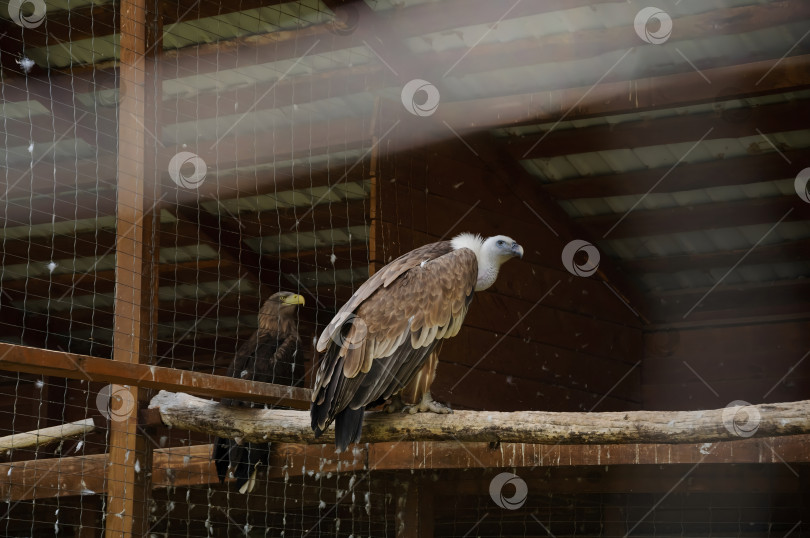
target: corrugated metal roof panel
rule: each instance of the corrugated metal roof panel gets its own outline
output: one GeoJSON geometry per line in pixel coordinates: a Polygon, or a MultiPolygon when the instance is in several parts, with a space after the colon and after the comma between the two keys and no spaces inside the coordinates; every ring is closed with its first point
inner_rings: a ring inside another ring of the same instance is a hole
{"type": "Polygon", "coordinates": [[[774,245],[787,242],[810,238],[810,223],[798,221],[796,222],[783,222],[775,227],[770,223],[736,227],[729,227],[679,233],[603,240],[599,242],[599,248],[610,256],[626,260],[690,254],[703,254],[731,250],[745,250],[757,244],[759,246],[774,245]]]}
{"type": "Polygon", "coordinates": [[[322,286],[346,285],[366,280],[368,277],[368,266],[364,264],[359,264],[357,268],[333,270],[326,269],[317,271],[302,273],[297,277],[294,275],[285,275],[286,279],[292,284],[296,286],[303,286],[315,288],[322,286]]]}
{"type": "MultiPolygon", "coordinates": [[[[226,133],[230,136],[245,134],[264,133],[288,127],[295,126],[304,131],[314,123],[351,117],[371,117],[374,105],[374,96],[368,92],[347,97],[337,97],[281,108],[257,110],[247,110],[243,112],[231,114],[225,113],[216,117],[166,125],[163,129],[162,142],[166,144],[179,144],[197,139],[214,139],[226,133]]],[[[262,140],[256,144],[267,145],[262,140]]]]}
{"type": "Polygon", "coordinates": [[[55,139],[59,136],[54,134],[55,142],[41,142],[5,148],[0,153],[0,167],[5,167],[20,163],[33,162],[39,162],[46,159],[94,159],[97,154],[97,149],[84,140],[77,138],[69,138],[55,139]]]}
{"type": "Polygon", "coordinates": [[[810,278],[810,262],[800,262],[759,264],[753,265],[743,265],[730,272],[731,267],[720,267],[703,270],[691,270],[672,273],[655,273],[643,275],[640,278],[647,290],[659,292],[689,288],[710,288],[722,280],[722,284],[725,288],[729,286],[810,278]]]}
{"type": "Polygon", "coordinates": [[[589,177],[650,169],[660,169],[664,173],[670,167],[676,164],[687,164],[734,158],[754,154],[763,154],[776,152],[773,145],[783,148],[800,149],[810,147],[810,130],[793,131],[767,134],[767,139],[758,134],[740,138],[707,139],[696,146],[696,141],[604,151],[572,154],[540,159],[528,159],[520,161],[525,169],[545,183],[583,177],[589,177]]]}
{"type": "MultiPolygon", "coordinates": [[[[53,15],[61,11],[65,11],[69,9],[76,10],[86,6],[95,5],[99,6],[115,3],[110,0],[45,0],[46,12],[46,17],[48,14],[53,15]]],[[[0,9],[0,19],[11,20],[7,7],[6,9],[0,9]]]]}
{"type": "Polygon", "coordinates": [[[623,214],[631,210],[650,210],[699,205],[720,202],[729,202],[795,194],[792,178],[788,179],[762,182],[743,186],[728,186],[671,193],[659,193],[651,192],[647,194],[614,196],[610,197],[564,200],[559,203],[572,218],[610,214],[623,214]]]}
{"type": "Polygon", "coordinates": [[[219,253],[210,246],[206,244],[196,244],[187,246],[175,247],[169,247],[165,246],[161,247],[159,253],[160,263],[170,264],[183,263],[198,260],[200,261],[218,259],[219,253]]]}
{"type": "Polygon", "coordinates": [[[292,190],[287,190],[259,195],[225,200],[207,201],[201,204],[207,211],[213,214],[225,213],[235,215],[243,211],[274,211],[282,208],[297,207],[308,208],[316,205],[354,200],[367,199],[370,193],[371,182],[366,180],[361,182],[342,182],[329,186],[322,186],[310,187],[292,190]]]}
{"type": "Polygon", "coordinates": [[[251,35],[269,33],[284,30],[290,30],[328,21],[332,18],[331,11],[319,0],[302,0],[298,2],[292,2],[209,17],[176,23],[166,27],[164,31],[163,42],[164,50],[184,47],[201,43],[208,43],[251,35]]]}
{"type": "Polygon", "coordinates": [[[301,231],[248,239],[244,242],[257,252],[268,253],[292,252],[343,245],[354,243],[364,243],[368,240],[369,232],[369,226],[365,225],[354,226],[315,231],[301,231]]]}
{"type": "Polygon", "coordinates": [[[615,125],[652,120],[671,117],[685,116],[715,112],[721,118],[720,113],[729,111],[775,104],[795,102],[810,99],[810,90],[807,90],[728,100],[719,99],[714,102],[681,107],[667,108],[630,113],[562,121],[558,122],[549,122],[532,125],[500,128],[492,130],[492,133],[499,137],[507,136],[512,137],[527,136],[546,132],[550,130],[561,131],[572,129],[581,129],[603,125],[615,125]]]}
{"type": "MultiPolygon", "coordinates": [[[[308,75],[343,68],[371,63],[377,64],[380,62],[366,46],[361,46],[332,51],[321,54],[313,54],[300,58],[294,58],[229,69],[223,69],[208,73],[204,73],[164,80],[163,87],[163,99],[189,98],[202,92],[225,91],[236,88],[253,86],[260,83],[276,81],[282,78],[288,79],[301,75],[308,75]]],[[[171,75],[172,58],[168,57],[166,75],[171,75]]],[[[252,103],[244,103],[244,110],[248,109],[252,103]]]]}
{"type": "Polygon", "coordinates": [[[38,238],[89,232],[98,229],[114,229],[116,224],[116,216],[106,216],[104,217],[83,219],[72,221],[61,221],[53,223],[44,223],[31,226],[29,225],[19,226],[1,227],[4,240],[25,239],[30,238],[34,240],[38,238]]]}
{"type": "MultiPolygon", "coordinates": [[[[505,43],[519,39],[534,38],[583,30],[628,27],[632,31],[634,19],[640,8],[637,4],[625,2],[601,3],[516,18],[507,16],[513,3],[504,2],[504,18],[493,25],[492,21],[482,24],[455,28],[451,30],[421,35],[407,40],[411,52],[439,51],[471,48],[475,46],[493,43],[505,43]]],[[[667,13],[677,22],[678,17],[703,13],[719,9],[755,4],[761,2],[748,0],[727,1],[723,0],[710,0],[698,2],[685,2],[667,6],[667,13]]],[[[677,39],[677,34],[673,34],[673,39],[677,39]]]]}
{"type": "MultiPolygon", "coordinates": [[[[780,57],[800,40],[806,31],[806,22],[800,21],[745,34],[723,35],[689,41],[696,51],[686,59],[676,50],[683,48],[685,41],[677,41],[677,34],[664,44],[653,46],[640,46],[633,49],[607,50],[598,56],[570,61],[541,63],[499,69],[493,64],[486,72],[466,74],[460,69],[443,78],[443,99],[463,100],[498,96],[510,93],[537,93],[561,88],[580,87],[588,88],[601,79],[610,68],[610,80],[632,80],[644,76],[658,76],[675,73],[693,71],[691,64],[705,65],[709,64],[724,65],[749,62],[753,59],[780,57]],[[720,50],[729,51],[721,55],[720,50]]],[[[633,8],[632,14],[623,24],[631,24],[637,9],[633,8]]],[[[473,62],[475,58],[471,55],[464,59],[465,64],[473,62]]],[[[703,4],[696,1],[689,4],[703,4]]]]}
{"type": "Polygon", "coordinates": [[[256,286],[249,280],[240,277],[240,279],[211,281],[186,284],[179,284],[175,286],[161,286],[158,293],[160,301],[170,301],[176,298],[185,298],[194,299],[204,297],[210,298],[214,301],[222,299],[227,295],[235,295],[247,293],[252,293],[257,291],[256,286]]]}

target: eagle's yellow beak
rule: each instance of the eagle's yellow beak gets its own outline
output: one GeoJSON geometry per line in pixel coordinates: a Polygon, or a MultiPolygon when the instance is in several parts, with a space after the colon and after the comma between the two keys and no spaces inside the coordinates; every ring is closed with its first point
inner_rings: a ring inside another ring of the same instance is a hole
{"type": "Polygon", "coordinates": [[[292,294],[294,295],[287,296],[282,299],[282,304],[295,305],[305,305],[305,300],[303,296],[296,294],[292,294]]]}

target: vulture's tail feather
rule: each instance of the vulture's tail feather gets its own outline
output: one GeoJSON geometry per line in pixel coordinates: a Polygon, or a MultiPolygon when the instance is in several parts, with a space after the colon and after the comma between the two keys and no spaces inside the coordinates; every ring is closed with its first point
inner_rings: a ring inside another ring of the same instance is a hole
{"type": "Polygon", "coordinates": [[[349,444],[360,441],[365,408],[363,407],[355,410],[348,407],[336,415],[335,420],[335,434],[336,446],[341,452],[346,450],[349,444]]]}

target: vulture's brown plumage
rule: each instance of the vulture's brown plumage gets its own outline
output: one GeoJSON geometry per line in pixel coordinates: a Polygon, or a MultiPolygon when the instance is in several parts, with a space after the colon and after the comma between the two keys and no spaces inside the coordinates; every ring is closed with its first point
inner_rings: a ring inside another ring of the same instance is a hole
{"type": "Polygon", "coordinates": [[[496,236],[485,239],[471,234],[462,234],[450,241],[443,241],[422,246],[394,260],[368,279],[339,311],[320,336],[316,349],[323,354],[313,391],[311,410],[312,427],[317,438],[334,420],[337,448],[344,451],[350,443],[359,441],[365,408],[381,404],[395,396],[412,411],[450,412],[447,408],[433,401],[429,389],[435,375],[438,349],[442,340],[456,335],[460,329],[475,291],[486,289],[495,282],[500,265],[509,259],[523,254],[523,248],[507,236],[496,236]]]}
{"type": "MultiPolygon", "coordinates": [[[[280,292],[271,296],[260,309],[258,317],[258,328],[248,341],[239,348],[227,371],[227,376],[265,382],[274,382],[277,365],[292,363],[300,343],[295,313],[298,305],[304,305],[304,297],[290,292],[280,292]]],[[[230,468],[238,489],[242,493],[253,490],[258,464],[266,464],[269,453],[269,444],[244,443],[238,439],[234,440],[218,438],[214,446],[213,458],[216,463],[217,472],[220,482],[224,482],[230,468]]],[[[226,405],[248,407],[265,407],[261,404],[223,398],[222,403],[226,405]]]]}

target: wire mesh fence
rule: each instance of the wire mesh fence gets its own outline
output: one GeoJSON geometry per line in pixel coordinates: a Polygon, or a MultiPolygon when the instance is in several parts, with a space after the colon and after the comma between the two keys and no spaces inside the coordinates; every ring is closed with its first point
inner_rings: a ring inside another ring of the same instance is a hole
{"type": "MultiPolygon", "coordinates": [[[[433,395],[463,409],[599,411],[642,409],[645,398],[667,409],[724,406],[699,391],[752,400],[774,401],[806,398],[802,316],[769,331],[768,359],[789,371],[785,378],[750,365],[745,375],[722,368],[746,349],[727,350],[700,385],[669,358],[700,346],[671,328],[693,313],[701,321],[742,306],[740,316],[805,314],[806,275],[807,214],[786,178],[807,158],[805,50],[807,7],[796,2],[672,4],[679,48],[665,48],[673,20],[622,2],[365,1],[55,0],[11,0],[0,8],[0,167],[0,342],[40,350],[0,349],[0,536],[471,536],[798,536],[809,531],[806,440],[779,453],[699,466],[696,458],[658,465],[654,456],[618,466],[595,452],[533,464],[506,458],[496,467],[482,464],[475,454],[506,450],[499,444],[361,443],[340,454],[330,445],[251,443],[155,425],[146,406],[162,384],[208,396],[231,390],[226,406],[291,408],[238,395],[216,375],[309,390],[320,364],[315,341],[338,310],[371,275],[402,253],[468,229],[485,234],[524,234],[525,262],[477,300],[462,334],[444,347],[433,395]],[[776,198],[772,206],[723,215],[721,231],[680,230],[685,201],[754,204],[761,193],[776,198]],[[704,304],[699,296],[740,249],[755,248],[786,218],[785,225],[763,244],[779,263],[756,258],[730,280],[759,297],[747,303],[725,287],[704,304]],[[581,229],[604,239],[647,197],[651,170],[659,182],[683,162],[688,172],[673,172],[671,191],[650,197],[641,208],[671,211],[664,225],[630,217],[614,238],[593,245],[577,238],[581,229]],[[712,163],[728,158],[744,162],[734,170],[774,171],[775,185],[743,188],[712,163]],[[660,310],[649,314],[633,294],[617,290],[634,266],[636,280],[660,310]],[[769,60],[756,68],[767,88],[753,90],[738,65],[769,60]],[[663,254],[679,269],[665,274],[649,260],[663,254]],[[644,85],[689,89],[648,97],[644,85]],[[616,193],[585,181],[603,176],[619,186],[616,193]],[[719,94],[701,85],[710,77],[727,87],[719,94]],[[229,457],[238,452],[250,461],[245,470],[229,457]],[[680,148],[710,141],[691,157],[680,148]],[[654,134],[643,128],[652,119],[664,122],[654,134]],[[692,177],[713,182],[698,194],[692,177]],[[661,22],[652,32],[639,15],[661,22]],[[715,265],[695,272],[692,261],[715,265]],[[621,260],[611,273],[608,257],[621,260]]],[[[736,318],[724,339],[749,345],[736,318]]]]}

